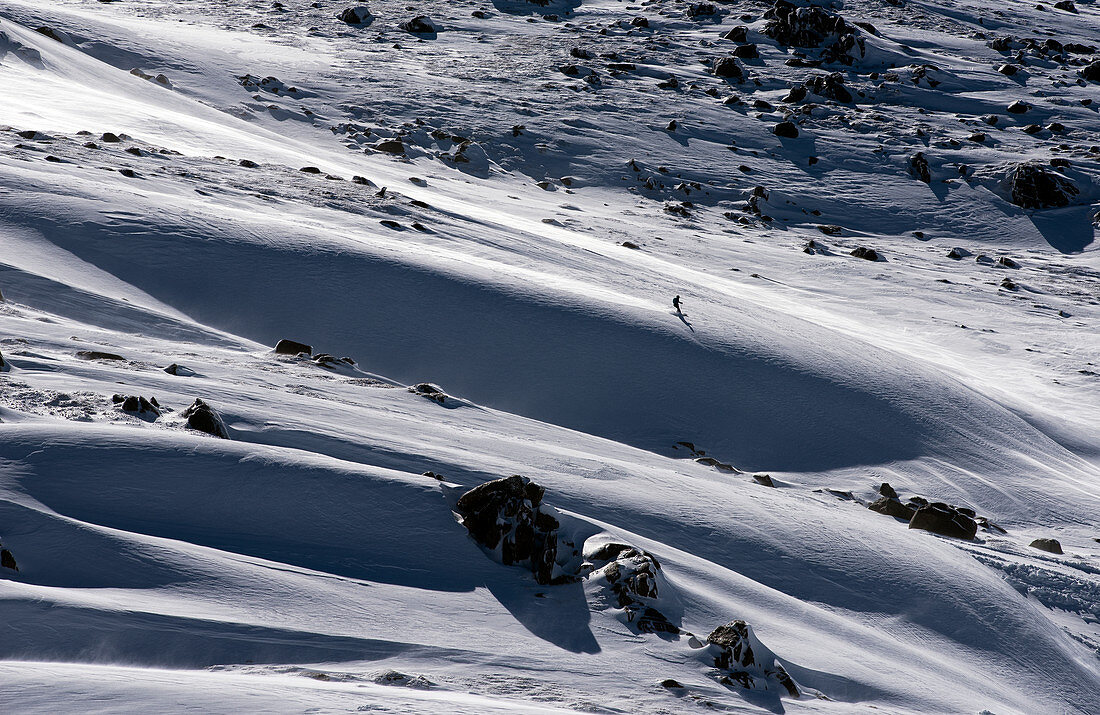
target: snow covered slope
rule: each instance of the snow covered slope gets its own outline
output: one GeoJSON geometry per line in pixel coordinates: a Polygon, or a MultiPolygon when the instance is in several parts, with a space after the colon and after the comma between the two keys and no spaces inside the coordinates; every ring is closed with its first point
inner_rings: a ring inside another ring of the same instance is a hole
{"type": "Polygon", "coordinates": [[[0,698],[5,710],[523,712],[884,712],[1100,713],[1100,259],[1094,241],[1100,197],[1100,13],[1094,5],[860,0],[807,8],[752,2],[372,2],[367,23],[345,23],[333,2],[0,1],[0,547],[0,698]],[[488,518],[492,531],[535,519],[551,548],[548,574],[479,537],[463,493],[517,473],[546,490],[488,518]],[[909,496],[959,506],[979,528],[973,540],[934,534],[867,507],[910,510],[909,496]],[[305,353],[272,351],[282,338],[306,342],[305,353]],[[429,16],[435,33],[401,27],[416,15],[429,16]],[[228,440],[197,431],[196,409],[228,440]],[[1029,545],[1057,538],[1062,554],[1029,545]]]}

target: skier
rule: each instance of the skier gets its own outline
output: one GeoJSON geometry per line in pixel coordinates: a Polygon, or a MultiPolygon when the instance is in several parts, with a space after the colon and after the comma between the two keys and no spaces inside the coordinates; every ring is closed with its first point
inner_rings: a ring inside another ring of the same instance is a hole
{"type": "Polygon", "coordinates": [[[677,313],[682,313],[681,306],[680,296],[676,295],[673,300],[672,303],[677,313]]]}

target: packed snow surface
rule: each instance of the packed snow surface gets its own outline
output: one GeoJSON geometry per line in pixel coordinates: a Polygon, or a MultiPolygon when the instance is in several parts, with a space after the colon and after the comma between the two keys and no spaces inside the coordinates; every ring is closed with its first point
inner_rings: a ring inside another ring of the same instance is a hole
{"type": "Polygon", "coordinates": [[[7,712],[160,712],[689,713],[693,712],[1100,713],[1100,56],[1100,9],[1093,1],[859,0],[828,3],[565,0],[418,1],[0,0],[0,710],[7,712]],[[474,487],[510,476],[528,495],[476,516],[459,499],[474,487]],[[957,524],[978,527],[972,540],[906,526],[921,497],[957,524]],[[533,522],[544,550],[521,553],[533,522]]]}

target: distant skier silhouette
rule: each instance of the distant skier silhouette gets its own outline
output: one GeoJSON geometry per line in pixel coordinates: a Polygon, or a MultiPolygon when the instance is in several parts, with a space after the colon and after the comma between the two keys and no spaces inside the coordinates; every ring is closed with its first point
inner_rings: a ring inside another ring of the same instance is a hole
{"type": "Polygon", "coordinates": [[[691,324],[687,319],[686,315],[682,311],[682,303],[679,295],[676,295],[673,300],[672,303],[675,310],[675,315],[693,332],[695,332],[691,324]]]}

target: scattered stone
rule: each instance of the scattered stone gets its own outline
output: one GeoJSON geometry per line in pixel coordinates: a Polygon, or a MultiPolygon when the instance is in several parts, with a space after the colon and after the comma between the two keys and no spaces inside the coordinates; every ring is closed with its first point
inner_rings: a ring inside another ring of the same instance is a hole
{"type": "Polygon", "coordinates": [[[222,439],[229,439],[229,433],[220,414],[212,407],[202,400],[197,398],[187,409],[182,412],[181,416],[187,419],[187,426],[192,429],[209,434],[222,439]]]}
{"type": "Polygon", "coordinates": [[[128,396],[119,394],[115,394],[112,398],[113,403],[120,405],[120,409],[126,412],[141,414],[151,414],[158,417],[161,413],[159,406],[155,398],[148,400],[142,396],[128,396]]]}
{"type": "Polygon", "coordinates": [[[770,475],[766,474],[755,474],[752,478],[754,482],[760,485],[772,488],[776,487],[774,481],[770,475]]]}
{"type": "Polygon", "coordinates": [[[850,255],[870,261],[876,261],[880,260],[880,256],[874,249],[861,246],[850,252],[850,255]]]}
{"type": "Polygon", "coordinates": [[[1078,71],[1078,73],[1085,81],[1100,83],[1100,60],[1095,60],[1078,71]]]}
{"type": "Polygon", "coordinates": [[[448,396],[440,387],[431,383],[418,383],[408,388],[408,391],[422,396],[436,402],[441,405],[444,405],[448,396]]]}
{"type": "Polygon", "coordinates": [[[792,122],[788,121],[784,121],[776,124],[771,131],[777,136],[783,138],[797,138],[799,135],[799,131],[796,125],[792,122]]]}
{"type": "Polygon", "coordinates": [[[317,167],[311,166],[306,166],[299,169],[300,172],[311,174],[320,174],[321,170],[317,167]]]}
{"type": "Polygon", "coordinates": [[[398,25],[401,29],[412,34],[433,35],[439,32],[438,26],[427,16],[423,15],[418,15],[398,25]]]}
{"type": "Polygon", "coordinates": [[[972,255],[970,251],[959,247],[953,247],[947,255],[947,257],[956,260],[960,260],[965,257],[972,255]]]}
{"type": "Polygon", "coordinates": [[[718,58],[713,61],[712,72],[717,77],[739,81],[743,80],[744,73],[740,65],[734,57],[727,56],[718,58]]]}
{"type": "Polygon", "coordinates": [[[300,353],[304,353],[308,355],[312,355],[312,346],[291,340],[285,339],[281,339],[274,348],[275,354],[297,355],[300,353]]]}
{"type": "Polygon", "coordinates": [[[370,147],[374,150],[393,154],[403,154],[405,149],[401,140],[399,139],[389,139],[378,142],[370,147]]]}
{"type": "Polygon", "coordinates": [[[895,489],[887,482],[882,482],[879,488],[879,494],[888,498],[898,499],[899,496],[895,489]]]}
{"type": "Polygon", "coordinates": [[[756,44],[749,43],[741,45],[735,48],[732,53],[735,57],[743,59],[758,59],[760,55],[756,44]]]}
{"type": "Polygon", "coordinates": [[[350,25],[367,25],[373,22],[374,18],[370,11],[369,7],[365,5],[356,5],[358,6],[349,7],[345,9],[338,15],[338,19],[350,25]]]}
{"type": "Polygon", "coordinates": [[[909,528],[930,531],[944,536],[969,540],[973,539],[977,530],[977,524],[971,515],[967,515],[959,508],[940,502],[935,502],[918,507],[909,523],[909,528]]]}
{"type": "Polygon", "coordinates": [[[917,510],[894,497],[883,496],[869,505],[869,509],[876,512],[898,518],[903,520],[909,522],[917,510]]]}
{"type": "Polygon", "coordinates": [[[1017,100],[1009,104],[1006,108],[1009,113],[1018,114],[1022,114],[1027,112],[1031,109],[1031,105],[1019,100],[1017,100]]]}
{"type": "Polygon", "coordinates": [[[99,351],[91,351],[84,350],[80,351],[77,351],[76,356],[81,359],[88,360],[103,360],[122,361],[126,359],[121,356],[111,353],[99,351]]]}
{"type": "Polygon", "coordinates": [[[1064,554],[1064,552],[1059,541],[1052,538],[1039,538],[1032,541],[1029,546],[1036,549],[1055,554],[1064,554]]]}

